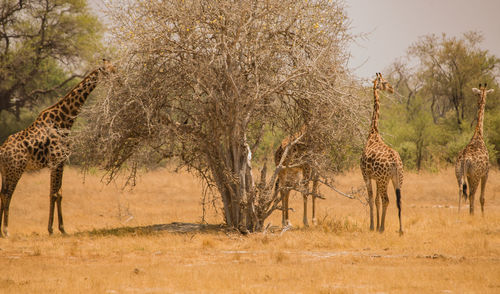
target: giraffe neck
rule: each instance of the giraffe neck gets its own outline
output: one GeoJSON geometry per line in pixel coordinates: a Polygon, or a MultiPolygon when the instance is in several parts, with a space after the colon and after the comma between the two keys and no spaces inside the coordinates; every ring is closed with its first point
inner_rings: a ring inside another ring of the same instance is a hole
{"type": "Polygon", "coordinates": [[[60,128],[71,128],[75,118],[79,113],[82,106],[86,101],[88,96],[95,88],[100,76],[100,69],[96,69],[90,73],[77,85],[68,93],[56,103],[42,112],[38,119],[55,125],[60,128]]]}
{"type": "Polygon", "coordinates": [[[484,120],[485,100],[485,94],[483,93],[482,92],[480,101],[478,105],[477,123],[473,137],[483,138],[483,124],[484,120]]]}
{"type": "Polygon", "coordinates": [[[378,134],[379,132],[378,128],[379,112],[380,105],[379,100],[378,89],[374,89],[374,107],[372,116],[372,120],[371,125],[370,134],[378,134]]]}

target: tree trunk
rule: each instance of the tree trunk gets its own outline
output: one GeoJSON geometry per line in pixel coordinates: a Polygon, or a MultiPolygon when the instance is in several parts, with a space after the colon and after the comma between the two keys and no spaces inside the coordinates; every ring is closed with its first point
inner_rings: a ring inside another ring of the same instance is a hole
{"type": "Polygon", "coordinates": [[[455,100],[457,99],[453,99],[453,103],[456,115],[457,123],[459,127],[461,125],[461,121],[460,112],[458,101],[455,100]]]}
{"type": "Polygon", "coordinates": [[[423,139],[421,138],[417,140],[416,145],[417,150],[416,159],[416,163],[417,171],[420,171],[421,169],[422,158],[423,150],[423,139]]]}
{"type": "MultiPolygon", "coordinates": [[[[263,225],[265,221],[278,206],[281,200],[281,195],[274,189],[277,176],[288,153],[291,146],[295,145],[300,139],[300,137],[286,147],[281,160],[274,172],[270,180],[266,182],[266,166],[262,169],[260,182],[257,189],[252,172],[251,155],[251,151],[246,139],[246,134],[242,132],[244,138],[234,138],[229,142],[235,142],[228,148],[220,147],[219,152],[225,152],[224,157],[229,160],[222,164],[216,164],[218,159],[210,158],[210,168],[220,194],[224,208],[225,219],[228,226],[243,233],[259,231],[263,229],[263,225]]],[[[238,134],[237,131],[232,134],[238,134]]]]}

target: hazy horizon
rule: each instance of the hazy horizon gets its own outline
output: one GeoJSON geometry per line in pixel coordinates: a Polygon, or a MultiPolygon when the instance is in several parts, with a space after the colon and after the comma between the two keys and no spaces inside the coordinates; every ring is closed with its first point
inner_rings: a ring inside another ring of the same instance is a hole
{"type": "Polygon", "coordinates": [[[383,0],[373,1],[351,0],[346,2],[348,15],[352,22],[352,32],[356,34],[369,33],[367,40],[360,40],[350,48],[352,56],[349,68],[355,68],[354,73],[361,78],[370,78],[377,72],[382,72],[393,62],[398,58],[405,56],[408,47],[422,36],[432,34],[454,36],[460,37],[464,33],[470,31],[478,31],[483,34],[484,40],[480,47],[488,50],[493,54],[500,58],[500,18],[494,15],[500,11],[500,0],[477,0],[472,7],[470,1],[464,0],[427,0],[415,1],[383,0]]]}

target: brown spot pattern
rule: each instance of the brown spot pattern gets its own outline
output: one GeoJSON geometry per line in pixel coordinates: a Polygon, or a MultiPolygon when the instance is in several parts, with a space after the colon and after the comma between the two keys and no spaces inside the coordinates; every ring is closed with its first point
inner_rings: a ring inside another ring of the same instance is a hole
{"type": "Polygon", "coordinates": [[[374,230],[374,203],[376,207],[377,217],[376,229],[382,233],[385,229],[385,217],[387,208],[389,201],[387,190],[389,182],[392,181],[397,197],[400,232],[402,235],[401,207],[400,199],[399,199],[403,182],[403,165],[398,152],[386,145],[383,141],[378,131],[379,106],[380,106],[378,90],[393,92],[392,86],[388,82],[383,79],[381,74],[377,73],[376,78],[373,82],[374,102],[374,108],[371,125],[370,133],[361,158],[360,167],[367,188],[370,210],[370,229],[374,230]],[[376,181],[376,198],[373,197],[372,180],[376,181]],[[382,202],[382,213],[380,216],[380,199],[382,202]]]}
{"type": "Polygon", "coordinates": [[[60,190],[62,181],[63,165],[69,154],[70,147],[67,136],[80,109],[89,93],[94,89],[99,78],[103,74],[114,71],[113,66],[104,60],[104,66],[93,71],[89,74],[65,96],[52,106],[42,111],[34,122],[28,127],[8,137],[0,148],[0,172],[2,176],[2,187],[0,193],[1,204],[0,211],[0,237],[2,233],[8,236],[8,223],[9,207],[12,196],[17,184],[25,170],[35,170],[47,167],[51,169],[50,206],[48,231],[52,234],[52,228],[55,204],[57,203],[59,230],[64,233],[61,205],[62,197],[60,190]],[[1,230],[3,220],[3,231],[1,230]]]}

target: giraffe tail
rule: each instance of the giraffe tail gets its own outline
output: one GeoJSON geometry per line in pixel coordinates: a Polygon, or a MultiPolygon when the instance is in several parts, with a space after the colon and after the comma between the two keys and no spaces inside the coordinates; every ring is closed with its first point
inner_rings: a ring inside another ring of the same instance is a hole
{"type": "Polygon", "coordinates": [[[467,168],[468,166],[466,160],[463,160],[462,163],[462,175],[463,179],[462,183],[462,190],[463,194],[462,195],[464,199],[464,201],[466,201],[468,200],[467,189],[467,184],[466,180],[467,176],[467,168]]]}
{"type": "Polygon", "coordinates": [[[400,231],[399,232],[401,236],[403,233],[402,223],[401,216],[401,209],[402,211],[401,204],[401,188],[403,180],[403,171],[396,167],[395,169],[395,173],[396,177],[393,181],[393,185],[395,185],[396,200],[396,204],[398,209],[398,215],[400,227],[400,231]]]}
{"type": "Polygon", "coordinates": [[[400,188],[396,188],[395,190],[396,194],[396,202],[398,210],[398,215],[400,219],[401,217],[401,192],[400,188]]]}

